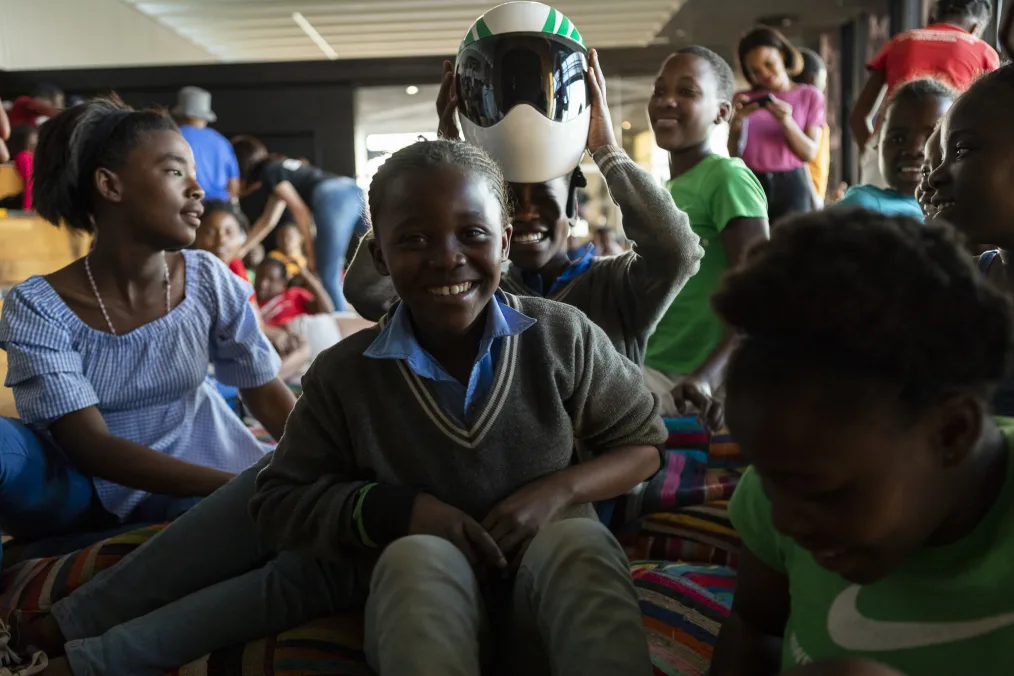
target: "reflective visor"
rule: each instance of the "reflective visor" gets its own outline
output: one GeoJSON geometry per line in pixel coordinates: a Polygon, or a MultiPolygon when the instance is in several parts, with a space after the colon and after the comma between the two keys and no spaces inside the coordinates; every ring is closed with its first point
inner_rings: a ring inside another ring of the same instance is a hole
{"type": "Polygon", "coordinates": [[[458,112],[479,127],[490,127],[500,122],[509,111],[519,104],[529,104],[553,122],[568,122],[578,117],[589,104],[587,84],[587,57],[584,49],[572,42],[546,33],[506,33],[482,38],[466,46],[459,54],[456,65],[456,82],[459,100],[458,112]]]}

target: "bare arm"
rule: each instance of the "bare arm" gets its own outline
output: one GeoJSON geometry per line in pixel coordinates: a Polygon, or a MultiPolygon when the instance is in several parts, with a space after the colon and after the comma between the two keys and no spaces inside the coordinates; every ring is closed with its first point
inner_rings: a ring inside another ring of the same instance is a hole
{"type": "Polygon", "coordinates": [[[227,185],[227,190],[229,194],[231,199],[235,201],[239,197],[241,190],[241,182],[239,178],[233,178],[228,180],[227,185]]]}
{"type": "MultiPolygon", "coordinates": [[[[755,243],[769,238],[769,224],[766,218],[736,218],[729,221],[721,234],[722,243],[725,250],[730,270],[741,266],[750,247],[755,243]]],[[[735,345],[731,332],[727,334],[722,342],[695,371],[696,376],[708,382],[714,389],[723,382],[726,365],[735,345]]]]}
{"type": "Polygon", "coordinates": [[[710,672],[711,676],[772,676],[780,672],[781,652],[781,639],[790,613],[790,596],[787,576],[769,567],[743,546],[740,551],[740,567],[738,572],[737,587],[730,613],[723,624],[715,646],[710,672]]]}
{"type": "Polygon", "coordinates": [[[259,387],[240,390],[241,398],[253,415],[264,427],[276,441],[281,439],[287,419],[295,404],[295,397],[292,392],[278,377],[259,387]]]}
{"type": "Polygon", "coordinates": [[[234,477],[231,473],[183,461],[110,433],[104,419],[96,407],[92,406],[63,416],[50,426],[50,430],[57,444],[76,467],[85,474],[125,486],[156,494],[185,497],[209,495],[234,477]]]}
{"type": "Polygon", "coordinates": [[[11,126],[6,111],[3,107],[0,101],[0,141],[5,141],[9,139],[11,132],[11,126]]]}
{"type": "Polygon", "coordinates": [[[313,314],[320,313],[331,313],[335,312],[335,307],[331,298],[324,288],[318,277],[307,269],[303,268],[300,272],[300,276],[305,280],[309,289],[314,296],[313,304],[311,309],[313,314]]]}
{"type": "Polygon", "coordinates": [[[311,269],[316,267],[316,263],[313,248],[314,239],[312,229],[313,218],[311,210],[299,195],[291,183],[283,181],[274,188],[273,195],[282,200],[292,214],[303,237],[306,253],[311,269]]]}
{"type": "Polygon", "coordinates": [[[286,208],[286,204],[273,194],[269,199],[262,214],[254,224],[247,239],[230,258],[243,258],[264,240],[268,234],[274,230],[286,208]]]}
{"type": "Polygon", "coordinates": [[[864,151],[874,132],[872,118],[886,86],[886,76],[883,70],[871,70],[867,81],[856,100],[849,118],[849,126],[857,144],[860,152],[864,151]]]}
{"type": "Polygon", "coordinates": [[[819,148],[820,138],[822,130],[819,126],[807,127],[804,131],[790,116],[783,124],[787,144],[790,150],[801,160],[808,163],[816,158],[819,148]]]}

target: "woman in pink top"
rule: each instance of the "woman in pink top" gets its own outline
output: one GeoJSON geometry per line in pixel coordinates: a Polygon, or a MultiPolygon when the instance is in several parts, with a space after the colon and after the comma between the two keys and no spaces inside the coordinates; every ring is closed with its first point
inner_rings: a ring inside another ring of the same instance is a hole
{"type": "Polygon", "coordinates": [[[792,82],[792,75],[799,73],[803,65],[801,54],[777,31],[767,27],[758,27],[744,36],[738,45],[738,56],[744,76],[753,87],[751,91],[738,93],[734,98],[734,110],[730,124],[729,155],[740,157],[759,179],[767,196],[769,221],[774,226],[777,220],[791,213],[810,211],[813,205],[807,165],[816,157],[825,120],[825,104],[823,94],[814,86],[792,82]]]}

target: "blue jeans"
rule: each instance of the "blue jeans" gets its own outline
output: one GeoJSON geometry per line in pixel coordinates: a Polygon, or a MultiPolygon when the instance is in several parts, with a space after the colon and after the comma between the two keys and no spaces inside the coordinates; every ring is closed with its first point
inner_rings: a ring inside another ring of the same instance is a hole
{"type": "MultiPolygon", "coordinates": [[[[38,434],[17,420],[0,417],[0,531],[17,539],[32,542],[25,553],[28,557],[61,555],[76,550],[127,529],[110,513],[101,506],[91,479],[73,467],[61,451],[47,438],[38,434]]],[[[160,522],[173,519],[197,502],[198,498],[176,498],[154,494],[138,506],[125,520],[135,529],[139,524],[160,522]]]]}
{"type": "Polygon", "coordinates": [[[318,274],[325,289],[331,297],[337,311],[344,311],[346,306],[342,291],[342,276],[346,254],[353,234],[363,234],[365,230],[363,193],[353,179],[342,177],[326,180],[318,185],[313,192],[311,208],[317,231],[314,246],[318,274]]]}

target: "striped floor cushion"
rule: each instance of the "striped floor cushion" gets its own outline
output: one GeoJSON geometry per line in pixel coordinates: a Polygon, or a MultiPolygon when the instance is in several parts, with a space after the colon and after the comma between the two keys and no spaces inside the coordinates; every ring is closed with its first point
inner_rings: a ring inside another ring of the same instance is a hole
{"type": "MultiPolygon", "coordinates": [[[[699,676],[704,673],[722,616],[727,612],[734,574],[729,568],[684,565],[661,562],[637,562],[632,571],[658,676],[699,676]]],[[[288,632],[216,652],[172,672],[173,676],[358,676],[371,673],[363,660],[361,615],[354,613],[306,624],[288,632]]],[[[4,570],[0,579],[4,590],[0,598],[0,613],[20,609],[29,616],[44,613],[59,600],[157,533],[161,527],[155,526],[117,536],[67,556],[26,561],[4,570]]]]}

